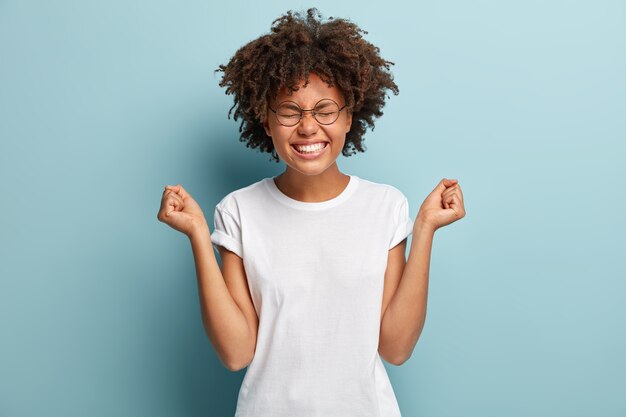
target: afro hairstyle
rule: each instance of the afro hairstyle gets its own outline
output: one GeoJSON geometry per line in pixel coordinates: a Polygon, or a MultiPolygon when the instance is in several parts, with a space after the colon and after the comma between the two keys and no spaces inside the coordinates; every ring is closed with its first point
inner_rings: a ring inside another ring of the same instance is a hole
{"type": "Polygon", "coordinates": [[[330,17],[327,22],[322,22],[320,14],[316,8],[309,8],[305,17],[301,13],[289,11],[272,22],[271,32],[244,45],[235,53],[226,65],[219,65],[215,72],[222,71],[223,75],[219,85],[226,88],[225,94],[233,94],[234,102],[228,113],[229,120],[234,108],[234,120],[242,119],[239,129],[241,142],[247,142],[246,146],[271,154],[274,161],[279,162],[271,137],[267,135],[263,126],[267,111],[268,102],[275,99],[283,87],[290,96],[303,79],[308,86],[309,73],[313,72],[331,87],[336,85],[342,93],[353,119],[342,150],[344,157],[367,150],[362,141],[367,127],[374,129],[374,118],[382,116],[386,95],[385,90],[390,90],[397,96],[399,90],[389,69],[393,62],[384,60],[379,54],[380,49],[367,41],[360,35],[367,32],[348,20],[330,17]]]}

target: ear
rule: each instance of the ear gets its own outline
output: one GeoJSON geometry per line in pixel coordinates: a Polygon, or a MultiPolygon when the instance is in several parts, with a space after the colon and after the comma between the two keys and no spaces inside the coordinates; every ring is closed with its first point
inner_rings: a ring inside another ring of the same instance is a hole
{"type": "Polygon", "coordinates": [[[267,135],[271,137],[271,131],[269,125],[269,121],[268,123],[269,118],[266,116],[263,121],[262,123],[264,128],[267,135]]]}
{"type": "Polygon", "coordinates": [[[346,112],[347,116],[346,119],[346,133],[347,133],[351,130],[352,120],[352,112],[346,112]]]}

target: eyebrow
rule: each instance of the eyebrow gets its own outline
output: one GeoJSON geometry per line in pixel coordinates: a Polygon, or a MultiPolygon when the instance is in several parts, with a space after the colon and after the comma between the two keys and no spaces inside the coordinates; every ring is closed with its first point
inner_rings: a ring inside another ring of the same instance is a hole
{"type": "MultiPolygon", "coordinates": [[[[295,110],[301,109],[301,107],[296,104],[295,104],[292,102],[288,101],[281,104],[279,105],[284,106],[285,106],[295,110]]],[[[318,105],[314,108],[323,108],[328,106],[332,104],[333,103],[327,102],[325,103],[323,103],[317,104],[318,105]]],[[[322,100],[318,100],[318,102],[320,101],[322,100]]]]}
{"type": "Polygon", "coordinates": [[[301,108],[298,105],[290,102],[285,102],[279,105],[281,106],[285,106],[295,110],[299,110],[301,108]]]}
{"type": "Polygon", "coordinates": [[[325,103],[321,103],[316,106],[316,108],[321,108],[326,107],[334,103],[327,102],[325,103]]]}

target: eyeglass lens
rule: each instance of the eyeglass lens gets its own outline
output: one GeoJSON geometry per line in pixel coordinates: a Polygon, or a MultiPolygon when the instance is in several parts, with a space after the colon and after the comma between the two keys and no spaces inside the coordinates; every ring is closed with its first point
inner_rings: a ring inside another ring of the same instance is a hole
{"type": "MultiPolygon", "coordinates": [[[[315,107],[312,111],[314,117],[318,123],[326,125],[334,123],[339,115],[339,106],[332,100],[328,99],[324,99],[317,103],[315,107]]],[[[276,112],[277,117],[280,123],[286,126],[292,126],[297,124],[303,116],[303,110],[294,102],[283,102],[278,108],[276,112]]]]}

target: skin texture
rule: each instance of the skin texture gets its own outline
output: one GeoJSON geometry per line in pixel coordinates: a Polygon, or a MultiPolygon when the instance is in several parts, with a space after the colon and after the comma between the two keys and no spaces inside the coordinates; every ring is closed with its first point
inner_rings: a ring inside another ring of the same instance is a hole
{"type": "Polygon", "coordinates": [[[390,298],[387,305],[385,297],[383,301],[383,316],[381,322],[379,352],[384,359],[393,364],[400,365],[409,359],[422,332],[426,316],[430,261],[434,234],[437,229],[465,217],[465,210],[462,192],[457,180],[443,178],[425,199],[415,219],[408,260],[404,266],[404,244],[399,245],[389,251],[389,263],[385,278],[385,296],[390,298]]]}
{"type": "MultiPolygon", "coordinates": [[[[310,112],[306,112],[298,125],[287,127],[280,124],[273,113],[268,109],[263,125],[267,135],[271,137],[274,147],[280,158],[286,165],[286,169],[275,181],[279,189],[288,196],[297,200],[308,202],[318,202],[328,200],[340,194],[347,185],[350,177],[339,171],[336,161],[344,146],[346,135],[350,129],[353,118],[345,108],[341,111],[337,120],[332,125],[321,125],[315,120],[310,112]],[[306,160],[299,157],[290,145],[297,141],[315,142],[328,140],[329,144],[323,155],[313,160],[306,160]]],[[[308,86],[304,87],[304,80],[300,84],[301,88],[288,96],[286,89],[281,90],[276,100],[270,101],[270,107],[274,109],[282,102],[286,100],[294,101],[303,109],[312,109],[318,101],[324,98],[331,98],[342,107],[345,102],[340,90],[336,87],[330,87],[314,73],[310,73],[308,86]]]]}
{"type": "Polygon", "coordinates": [[[211,233],[201,208],[191,195],[180,183],[174,186],[165,186],[157,219],[178,231],[187,235],[191,244],[195,264],[202,321],[206,333],[220,360],[228,370],[237,371],[248,365],[252,359],[255,351],[257,337],[258,319],[247,284],[247,279],[242,258],[218,245],[222,264],[220,268],[210,238],[211,233]]]}

